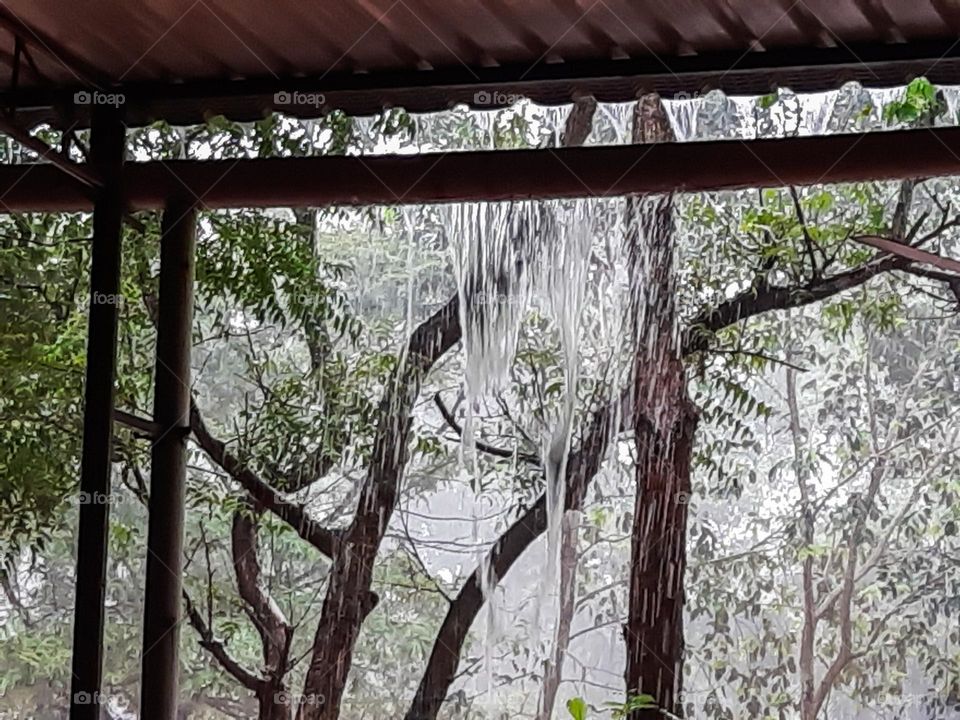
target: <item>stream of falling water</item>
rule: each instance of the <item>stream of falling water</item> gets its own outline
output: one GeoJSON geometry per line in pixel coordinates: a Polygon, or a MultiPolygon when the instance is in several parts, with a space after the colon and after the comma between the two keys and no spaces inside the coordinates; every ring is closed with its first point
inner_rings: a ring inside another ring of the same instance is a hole
{"type": "MultiPolygon", "coordinates": [[[[574,422],[579,372],[579,340],[595,214],[587,202],[464,204],[454,207],[451,222],[451,247],[459,297],[463,344],[466,412],[460,463],[465,480],[477,481],[475,416],[482,396],[502,389],[516,354],[520,324],[534,307],[556,328],[564,382],[558,407],[544,411],[546,421],[540,431],[540,451],[547,505],[547,567],[535,608],[539,626],[539,609],[556,582],[560,531],[563,513],[565,474],[574,422]]],[[[477,564],[481,569],[480,585],[485,599],[486,630],[485,655],[488,691],[492,686],[491,650],[500,632],[497,602],[493,594],[498,580],[482,552],[477,564]]],[[[475,522],[474,541],[481,547],[475,522]]]]}
{"type": "Polygon", "coordinates": [[[558,330],[563,372],[563,385],[561,402],[549,425],[543,428],[540,456],[544,471],[547,517],[546,570],[543,582],[539,584],[535,608],[534,627],[540,629],[540,611],[556,584],[560,552],[560,534],[564,513],[566,472],[574,424],[580,366],[580,351],[583,309],[588,279],[588,264],[594,235],[596,214],[587,200],[559,205],[551,209],[556,215],[552,236],[543,239],[550,252],[542,254],[546,259],[540,266],[538,289],[545,310],[558,330]]]}
{"type": "MultiPolygon", "coordinates": [[[[547,319],[558,343],[562,382],[559,401],[542,414],[545,420],[531,435],[538,441],[547,506],[546,561],[536,592],[533,627],[541,633],[541,612],[557,585],[566,470],[577,413],[577,393],[585,338],[615,358],[632,326],[627,312],[630,278],[623,276],[627,255],[624,243],[623,200],[587,200],[558,202],[468,203],[449,206],[446,227],[459,300],[464,374],[464,418],[460,458],[460,480],[472,486],[480,499],[474,504],[473,541],[477,549],[477,565],[484,604],[486,692],[493,689],[493,649],[504,630],[496,590],[499,580],[485,559],[488,550],[480,531],[480,520],[490,509],[481,502],[476,420],[486,397],[508,389],[523,322],[534,312],[547,319]],[[606,245],[606,267],[597,271],[596,254],[606,245]],[[584,322],[584,307],[591,307],[589,324],[584,322]]],[[[870,102],[878,109],[903,91],[867,91],[861,88],[839,93],[800,96],[784,91],[773,105],[758,110],[757,98],[732,98],[717,94],[664,104],[678,142],[719,137],[738,138],[831,132],[870,102]]],[[[632,107],[623,105],[601,108],[606,124],[604,141],[629,142],[632,107]]],[[[590,402],[609,402],[620,395],[623,377],[612,371],[606,395],[590,402]]]]}
{"type": "MultiPolygon", "coordinates": [[[[459,304],[465,383],[465,415],[461,446],[460,469],[461,481],[469,483],[477,493],[480,483],[475,436],[475,418],[481,397],[502,388],[515,357],[520,326],[529,301],[531,286],[531,260],[537,255],[540,219],[535,203],[500,204],[490,203],[471,203],[453,206],[449,225],[451,233],[450,240],[459,304]]],[[[474,506],[472,541],[477,549],[477,564],[481,591],[483,595],[486,632],[484,659],[487,693],[493,688],[492,650],[499,632],[496,596],[497,579],[492,566],[486,562],[479,530],[483,504],[479,500],[474,506]]]]}

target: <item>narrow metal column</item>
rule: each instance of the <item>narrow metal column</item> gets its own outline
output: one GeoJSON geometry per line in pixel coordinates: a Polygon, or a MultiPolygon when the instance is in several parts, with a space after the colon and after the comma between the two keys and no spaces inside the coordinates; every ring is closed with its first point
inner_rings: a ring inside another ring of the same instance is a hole
{"type": "Polygon", "coordinates": [[[186,468],[186,445],[189,428],[191,335],[193,310],[194,263],[197,214],[193,204],[177,199],[168,202],[163,218],[162,228],[154,402],[154,421],[158,428],[158,436],[152,447],[144,631],[141,691],[141,720],[175,720],[178,700],[178,648],[182,585],[182,557],[186,468]]]}
{"type": "Polygon", "coordinates": [[[112,433],[119,296],[122,215],[124,208],[121,180],[125,146],[125,128],[118,112],[113,107],[97,106],[94,111],[90,148],[92,164],[104,183],[94,200],[93,235],[84,402],[84,418],[80,482],[81,497],[86,500],[80,505],[74,620],[70,720],[95,720],[99,717],[102,674],[102,653],[111,473],[112,433]]]}

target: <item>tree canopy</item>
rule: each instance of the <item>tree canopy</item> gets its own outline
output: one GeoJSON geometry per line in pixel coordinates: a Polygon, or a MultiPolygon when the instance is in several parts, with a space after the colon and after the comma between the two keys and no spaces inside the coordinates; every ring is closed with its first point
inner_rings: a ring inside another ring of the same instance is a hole
{"type": "MultiPolygon", "coordinates": [[[[199,223],[180,708],[184,718],[315,718],[635,717],[659,705],[692,718],[951,718],[960,703],[960,490],[959,277],[935,265],[937,257],[960,257],[955,180],[920,179],[643,198],[435,206],[202,212],[199,223]],[[684,518],[680,597],[683,682],[675,704],[625,680],[639,524],[650,503],[664,404],[639,400],[668,386],[636,381],[673,357],[681,383],[674,390],[698,419],[689,449],[689,487],[672,487],[666,508],[684,518]],[[899,246],[931,254],[925,263],[901,255],[899,246]],[[652,353],[653,336],[669,344],[670,353],[652,353]]],[[[0,717],[66,718],[77,502],[111,503],[105,714],[133,718],[137,704],[150,445],[128,428],[115,433],[114,489],[108,498],[77,498],[91,222],[80,214],[0,215],[0,537],[4,655],[0,662],[0,717]]],[[[367,120],[335,114],[309,122],[275,115],[248,125],[217,118],[198,128],[149,127],[128,132],[129,161],[623,144],[642,137],[643,104],[607,105],[586,99],[572,107],[542,108],[524,103],[496,112],[413,116],[397,109],[367,120]]],[[[957,94],[921,80],[888,92],[848,86],[833,94],[733,99],[719,94],[654,104],[678,141],[786,136],[953,122],[957,94]]],[[[149,416],[157,302],[159,214],[136,213],[124,229],[117,408],[149,416]]],[[[27,161],[28,152],[9,142],[5,162],[27,161]]]]}

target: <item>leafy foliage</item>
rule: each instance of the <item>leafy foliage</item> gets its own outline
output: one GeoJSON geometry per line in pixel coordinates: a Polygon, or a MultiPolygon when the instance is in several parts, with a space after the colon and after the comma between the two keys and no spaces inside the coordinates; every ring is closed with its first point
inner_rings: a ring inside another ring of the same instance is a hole
{"type": "MultiPolygon", "coordinates": [[[[920,674],[924,704],[956,697],[957,535],[957,348],[956,302],[935,279],[897,274],[786,312],[762,314],[713,332],[699,327],[707,342],[689,358],[692,391],[702,412],[692,497],[677,498],[690,509],[687,704],[691,717],[794,717],[798,703],[803,567],[813,567],[815,600],[826,606],[854,557],[861,569],[850,611],[858,656],[837,678],[829,701],[830,718],[850,708],[845,696],[892,716],[908,704],[899,698],[920,674]],[[798,396],[796,414],[786,399],[788,370],[798,396]],[[871,472],[884,480],[871,494],[871,472]]],[[[236,457],[320,525],[337,530],[350,523],[381,415],[380,399],[410,330],[455,291],[448,264],[448,208],[391,208],[202,213],[198,253],[193,392],[211,430],[236,457]]],[[[0,219],[0,511],[7,568],[3,614],[2,713],[55,707],[67,688],[72,552],[90,229],[86,216],[22,216],[0,219]]],[[[471,407],[476,438],[508,455],[480,457],[475,474],[460,465],[459,432],[436,413],[436,393],[465,424],[461,358],[454,353],[434,370],[413,414],[412,455],[373,577],[379,603],[363,624],[343,717],[403,716],[449,603],[490,543],[543,492],[543,470],[519,458],[537,454],[563,400],[563,362],[558,329],[535,305],[525,320],[507,387],[471,407]]],[[[872,183],[689,196],[678,199],[679,303],[688,327],[731,298],[786,287],[802,293],[876,258],[858,236],[898,237],[949,256],[958,252],[952,182],[931,180],[916,184],[872,183]]],[[[237,516],[255,518],[259,581],[293,630],[287,688],[299,687],[328,576],[327,562],[300,534],[301,528],[251,504],[241,486],[210,455],[191,447],[186,588],[215,639],[252,673],[265,671],[263,640],[238,587],[231,533],[237,516]]],[[[157,126],[130,134],[130,153],[137,159],[265,157],[333,153],[555,145],[564,111],[526,106],[484,116],[459,108],[430,119],[395,110],[368,121],[336,114],[307,123],[275,115],[250,125],[215,119],[201,128],[157,126]]],[[[618,694],[624,589],[633,513],[631,442],[616,444],[589,492],[580,534],[573,638],[561,696],[575,720],[618,694]]],[[[546,607],[542,548],[535,547],[487,599],[491,620],[477,623],[444,711],[446,717],[528,716],[547,652],[538,607],[546,607]]],[[[107,669],[118,710],[135,707],[148,452],[138,439],[120,430],[112,510],[107,669]]],[[[149,414],[160,218],[143,212],[125,232],[117,405],[149,414]]],[[[602,328],[582,341],[576,432],[591,409],[623,387],[628,350],[610,340],[624,334],[617,288],[590,285],[584,326],[602,328]]],[[[814,125],[806,100],[781,92],[746,106],[716,95],[701,99],[700,137],[800,134],[814,125]]],[[[818,131],[934,122],[942,116],[941,91],[918,79],[885,105],[850,87],[838,95],[818,131]]],[[[195,628],[184,626],[183,703],[195,717],[254,716],[257,701],[212,659],[195,628]]],[[[614,239],[622,232],[623,202],[595,202],[599,231],[590,259],[593,269],[624,263],[614,239]]],[[[835,659],[842,643],[842,613],[833,608],[818,623],[818,669],[835,659]]],[[[590,142],[624,142],[632,108],[604,107],[590,142]]],[[[657,704],[642,692],[605,708],[616,718],[657,704]]]]}

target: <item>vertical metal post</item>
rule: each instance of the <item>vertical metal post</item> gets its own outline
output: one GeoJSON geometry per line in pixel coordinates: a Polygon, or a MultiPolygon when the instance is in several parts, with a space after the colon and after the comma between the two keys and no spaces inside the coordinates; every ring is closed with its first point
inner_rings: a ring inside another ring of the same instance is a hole
{"type": "Polygon", "coordinates": [[[124,208],[121,179],[125,147],[125,129],[119,112],[111,106],[96,106],[93,116],[91,142],[91,162],[103,181],[94,205],[91,270],[80,487],[82,501],[79,514],[70,711],[70,720],[97,720],[100,711],[107,548],[111,478],[112,433],[118,316],[122,216],[124,208]]]}
{"type": "Polygon", "coordinates": [[[178,646],[181,611],[183,534],[186,472],[186,448],[190,412],[190,367],[192,336],[194,265],[197,213],[192,203],[176,199],[169,201],[164,212],[162,228],[154,400],[154,421],[158,428],[152,449],[149,509],[148,550],[145,591],[144,642],[142,658],[141,720],[175,720],[178,700],[178,646]]]}

